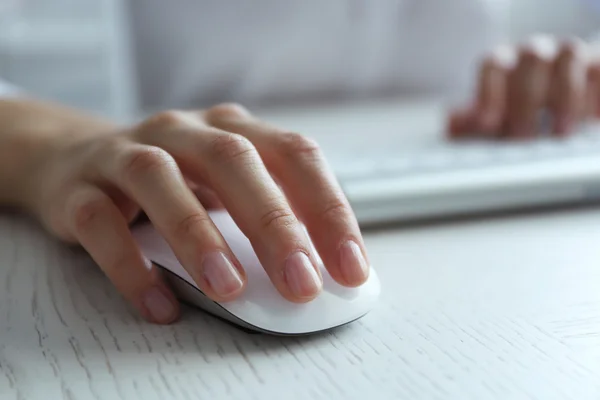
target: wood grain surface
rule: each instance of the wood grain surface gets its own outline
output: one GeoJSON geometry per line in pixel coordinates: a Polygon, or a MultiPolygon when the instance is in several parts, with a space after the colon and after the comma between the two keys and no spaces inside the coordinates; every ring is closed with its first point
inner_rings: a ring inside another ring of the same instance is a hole
{"type": "Polygon", "coordinates": [[[248,334],[195,310],[185,307],[181,321],[169,327],[148,325],[133,313],[83,251],[57,243],[28,218],[0,213],[0,399],[7,399],[370,399],[600,399],[600,210],[592,209],[489,220],[475,220],[371,232],[365,234],[372,261],[383,282],[383,293],[379,306],[364,318],[348,326],[319,335],[299,338],[281,338],[248,334]]]}

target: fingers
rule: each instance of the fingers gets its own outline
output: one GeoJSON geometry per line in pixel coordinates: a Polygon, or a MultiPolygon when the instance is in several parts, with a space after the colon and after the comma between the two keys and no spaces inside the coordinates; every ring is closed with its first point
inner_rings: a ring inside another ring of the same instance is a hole
{"type": "Polygon", "coordinates": [[[330,170],[318,146],[312,141],[301,135],[280,130],[254,118],[244,111],[239,112],[222,106],[209,110],[205,115],[208,123],[221,129],[240,134],[249,139],[256,147],[268,169],[282,186],[294,209],[305,224],[330,275],[338,282],[347,286],[359,286],[368,278],[369,270],[365,248],[358,225],[350,206],[336,179],[330,170]]]}
{"type": "Polygon", "coordinates": [[[307,235],[280,189],[276,184],[267,170],[253,144],[247,138],[203,124],[197,114],[185,113],[172,124],[167,133],[149,129],[141,134],[142,140],[152,145],[161,147],[174,156],[186,175],[197,181],[205,182],[214,190],[241,230],[249,239],[258,257],[274,285],[285,298],[299,302],[307,301],[317,296],[322,287],[322,280],[307,235]]]}
{"type": "Polygon", "coordinates": [[[196,197],[187,186],[172,156],[163,149],[134,143],[113,149],[113,154],[103,154],[95,162],[95,168],[101,171],[105,179],[116,186],[142,207],[156,228],[170,245],[178,259],[206,295],[217,301],[228,301],[240,294],[245,284],[246,279],[244,271],[221,235],[196,197]]]}
{"type": "Polygon", "coordinates": [[[588,102],[587,113],[586,117],[591,118],[600,118],[600,45],[596,43],[588,47],[587,51],[588,67],[588,88],[586,97],[588,102]]]}
{"type": "Polygon", "coordinates": [[[475,124],[474,128],[477,132],[486,136],[494,136],[499,133],[502,127],[506,109],[509,72],[513,66],[515,57],[513,49],[505,46],[500,48],[484,61],[480,70],[475,117],[474,115],[475,124]]]}
{"type": "Polygon", "coordinates": [[[600,117],[600,65],[594,65],[589,68],[588,74],[588,84],[586,93],[587,105],[586,113],[586,117],[592,118],[596,118],[600,117]]]}
{"type": "Polygon", "coordinates": [[[509,50],[502,48],[486,59],[482,65],[479,76],[476,101],[472,106],[455,110],[450,115],[448,125],[448,131],[451,138],[463,138],[478,135],[489,137],[497,136],[501,132],[506,110],[508,78],[511,65],[514,61],[509,50]]]}
{"type": "Polygon", "coordinates": [[[516,67],[510,74],[508,80],[507,117],[507,133],[509,137],[518,138],[530,137],[537,133],[539,111],[546,106],[550,81],[552,64],[549,56],[540,49],[533,46],[529,46],[521,51],[516,67]]]}
{"type": "Polygon", "coordinates": [[[208,187],[204,185],[201,185],[192,190],[204,208],[209,209],[220,209],[224,208],[224,207],[217,195],[213,190],[208,187]]]}
{"type": "Polygon", "coordinates": [[[222,209],[223,205],[215,192],[211,189],[205,183],[199,182],[194,182],[188,178],[184,178],[187,185],[190,189],[196,196],[202,205],[206,209],[222,209]]]}
{"type": "Polygon", "coordinates": [[[144,258],[131,235],[126,220],[109,197],[97,188],[90,186],[83,186],[73,191],[66,203],[66,212],[68,223],[73,235],[89,253],[121,294],[149,321],[164,324],[172,322],[178,317],[179,309],[178,302],[169,288],[161,279],[158,269],[144,258]]]}
{"type": "Polygon", "coordinates": [[[551,88],[550,91],[550,108],[554,117],[553,132],[559,135],[563,135],[572,130],[574,123],[578,121],[583,115],[586,105],[587,65],[582,44],[573,41],[563,44],[554,64],[551,88]]]}
{"type": "Polygon", "coordinates": [[[477,132],[478,128],[477,116],[477,112],[474,106],[462,108],[453,110],[449,115],[447,130],[449,137],[453,139],[459,139],[471,136],[477,132]]]}
{"type": "Polygon", "coordinates": [[[451,137],[482,136],[486,137],[500,135],[511,138],[520,138],[531,137],[541,129],[546,127],[542,112],[549,111],[552,122],[552,132],[561,135],[574,130],[575,123],[598,112],[599,100],[600,74],[598,70],[598,55],[591,55],[594,49],[580,41],[572,40],[559,45],[552,37],[536,36],[517,52],[513,48],[506,46],[498,49],[481,64],[476,96],[473,106],[455,111],[450,115],[448,127],[451,137]]]}

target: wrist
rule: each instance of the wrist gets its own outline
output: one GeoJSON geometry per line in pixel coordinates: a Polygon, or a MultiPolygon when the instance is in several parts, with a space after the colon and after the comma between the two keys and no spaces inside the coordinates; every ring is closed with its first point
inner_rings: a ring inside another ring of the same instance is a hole
{"type": "Polygon", "coordinates": [[[75,141],[114,131],[114,126],[107,122],[63,107],[26,100],[0,101],[0,205],[9,205],[35,212],[45,178],[52,169],[60,149],[75,141]]]}
{"type": "Polygon", "coordinates": [[[47,148],[46,139],[39,138],[26,132],[15,132],[10,139],[2,138],[1,140],[7,151],[1,151],[2,160],[0,162],[1,166],[0,175],[0,204],[18,207],[18,208],[29,209],[34,194],[30,192],[33,185],[34,176],[38,175],[38,171],[45,152],[43,148],[47,148]]]}

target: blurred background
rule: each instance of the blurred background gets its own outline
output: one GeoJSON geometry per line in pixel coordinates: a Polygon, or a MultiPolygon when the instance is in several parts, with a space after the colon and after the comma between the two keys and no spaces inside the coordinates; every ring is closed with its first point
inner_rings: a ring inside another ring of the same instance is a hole
{"type": "MultiPolygon", "coordinates": [[[[127,36],[124,0],[0,0],[0,75],[7,80],[37,94],[106,114],[117,116],[135,109],[135,82],[133,78],[127,36]]],[[[507,36],[515,40],[537,32],[587,37],[600,29],[600,8],[598,0],[512,0],[509,23],[506,28],[507,36]]]]}

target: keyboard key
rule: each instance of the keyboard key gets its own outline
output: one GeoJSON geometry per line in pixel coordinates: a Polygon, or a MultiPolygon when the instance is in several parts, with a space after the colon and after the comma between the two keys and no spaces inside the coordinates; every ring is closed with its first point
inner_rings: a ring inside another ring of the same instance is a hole
{"type": "Polygon", "coordinates": [[[531,152],[533,158],[545,158],[555,156],[564,153],[564,146],[559,142],[555,139],[543,139],[531,145],[531,152]]]}
{"type": "Polygon", "coordinates": [[[456,160],[457,164],[467,166],[472,166],[485,164],[489,164],[493,160],[494,156],[494,152],[487,148],[478,147],[480,148],[475,148],[465,149],[461,154],[457,154],[456,160]]]}
{"type": "Polygon", "coordinates": [[[530,157],[530,149],[528,149],[522,144],[508,144],[504,145],[499,145],[497,152],[497,156],[498,160],[505,162],[516,162],[526,160],[530,157]]]}
{"type": "Polygon", "coordinates": [[[346,178],[350,179],[367,177],[372,175],[378,170],[377,159],[364,159],[358,158],[356,159],[349,159],[337,160],[333,163],[334,169],[340,178],[346,178]]]}
{"type": "Polygon", "coordinates": [[[420,168],[428,169],[438,169],[446,167],[453,165],[456,161],[456,155],[450,152],[438,152],[430,154],[425,153],[422,157],[417,158],[414,163],[420,168]]]}
{"type": "Polygon", "coordinates": [[[421,155],[414,158],[405,156],[400,156],[380,159],[380,164],[377,169],[379,172],[383,173],[402,174],[411,171],[415,170],[417,166],[415,160],[419,159],[424,156],[421,155]]]}
{"type": "Polygon", "coordinates": [[[565,144],[567,149],[578,153],[582,152],[586,152],[590,150],[591,145],[589,139],[584,136],[580,135],[575,135],[569,139],[565,144]]]}
{"type": "Polygon", "coordinates": [[[356,180],[369,179],[383,176],[428,174],[440,171],[448,171],[501,166],[507,164],[525,164],[556,159],[557,161],[592,154],[600,154],[600,129],[571,136],[567,138],[547,137],[526,141],[473,142],[463,143],[453,143],[441,142],[430,147],[410,149],[397,144],[401,149],[395,151],[393,145],[377,154],[363,152],[360,157],[354,158],[346,156],[339,158],[333,164],[340,179],[356,180]]]}

